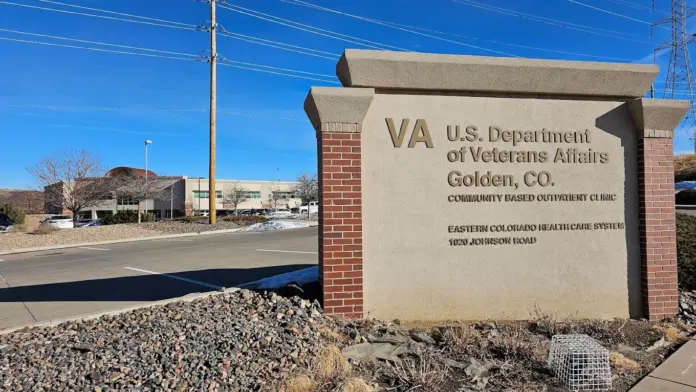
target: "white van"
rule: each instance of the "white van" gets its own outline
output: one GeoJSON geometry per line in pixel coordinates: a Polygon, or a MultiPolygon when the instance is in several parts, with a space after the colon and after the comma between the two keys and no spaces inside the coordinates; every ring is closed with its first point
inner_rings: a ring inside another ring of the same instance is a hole
{"type": "Polygon", "coordinates": [[[319,209],[319,206],[317,201],[313,201],[306,204],[302,205],[299,210],[300,213],[305,213],[305,214],[309,212],[310,214],[317,213],[318,213],[319,209]]]}
{"type": "Polygon", "coordinates": [[[51,226],[60,229],[70,229],[74,228],[74,224],[72,216],[67,215],[52,215],[41,221],[41,225],[51,226]]]}

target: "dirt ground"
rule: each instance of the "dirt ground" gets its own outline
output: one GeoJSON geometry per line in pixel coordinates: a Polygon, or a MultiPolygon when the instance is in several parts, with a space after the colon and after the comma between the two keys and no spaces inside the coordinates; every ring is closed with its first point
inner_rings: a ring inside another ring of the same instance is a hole
{"type": "MultiPolygon", "coordinates": [[[[599,342],[608,352],[612,375],[610,391],[625,392],[653,370],[696,332],[694,326],[676,321],[654,323],[641,320],[573,320],[560,318],[536,308],[527,321],[506,322],[493,320],[473,322],[452,321],[443,323],[364,320],[327,319],[325,334],[327,345],[332,345],[344,353],[352,351],[351,347],[361,346],[369,352],[372,348],[391,350],[402,353],[389,360],[381,358],[349,359],[349,366],[341,366],[344,370],[330,381],[323,377],[321,382],[308,383],[314,387],[300,388],[279,386],[277,390],[288,392],[328,392],[349,390],[342,388],[360,378],[365,387],[351,390],[361,392],[385,391],[400,392],[422,392],[521,391],[559,392],[567,390],[551,373],[547,362],[553,336],[563,334],[585,334],[599,342]]],[[[312,284],[279,290],[280,295],[298,295],[314,301],[318,290],[312,284]]],[[[311,368],[298,370],[295,375],[306,380],[316,378],[311,373],[322,367],[320,363],[311,368]]],[[[297,381],[291,376],[288,383],[297,381]]]]}

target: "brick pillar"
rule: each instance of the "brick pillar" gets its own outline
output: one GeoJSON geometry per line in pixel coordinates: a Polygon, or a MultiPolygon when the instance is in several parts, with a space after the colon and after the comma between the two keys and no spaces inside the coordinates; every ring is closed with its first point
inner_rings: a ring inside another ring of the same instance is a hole
{"type": "Polygon", "coordinates": [[[672,136],[671,132],[645,132],[644,137],[639,139],[639,168],[641,251],[642,272],[643,316],[652,321],[672,317],[678,312],[678,291],[675,216],[673,149],[672,136]]]}
{"type": "Polygon", "coordinates": [[[360,124],[350,123],[325,123],[321,123],[321,131],[317,134],[318,146],[319,188],[320,201],[319,212],[319,275],[322,288],[324,313],[340,315],[351,318],[359,318],[363,316],[363,307],[362,208],[361,169],[361,143],[360,124]]]}

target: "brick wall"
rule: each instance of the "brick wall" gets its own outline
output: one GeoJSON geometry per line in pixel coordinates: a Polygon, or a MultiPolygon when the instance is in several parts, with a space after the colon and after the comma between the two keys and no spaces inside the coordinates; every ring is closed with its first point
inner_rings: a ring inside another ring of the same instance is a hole
{"type": "Polygon", "coordinates": [[[659,320],[674,316],[678,309],[677,264],[676,246],[673,154],[672,137],[653,138],[647,135],[639,141],[639,169],[641,252],[642,270],[643,315],[650,320],[659,320]]]}
{"type": "Polygon", "coordinates": [[[359,318],[363,316],[363,303],[362,212],[361,163],[361,144],[358,124],[324,123],[318,137],[318,150],[320,203],[319,224],[319,256],[320,282],[322,286],[324,311],[328,314],[341,315],[351,318],[359,318]]]}

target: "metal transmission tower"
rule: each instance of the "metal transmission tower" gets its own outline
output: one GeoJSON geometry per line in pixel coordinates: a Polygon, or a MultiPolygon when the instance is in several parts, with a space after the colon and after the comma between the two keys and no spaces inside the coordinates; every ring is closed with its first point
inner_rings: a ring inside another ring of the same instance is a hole
{"type": "MultiPolygon", "coordinates": [[[[696,97],[695,93],[696,81],[689,52],[688,45],[696,41],[694,34],[688,32],[687,25],[687,20],[696,14],[696,9],[686,6],[686,0],[671,0],[671,11],[651,26],[670,26],[671,33],[669,38],[654,50],[654,59],[656,59],[658,51],[669,50],[669,61],[663,94],[663,98],[690,100],[690,109],[681,125],[686,128],[689,139],[692,143],[696,153],[695,133],[696,127],[696,97]]],[[[653,96],[653,88],[650,95],[653,96]]],[[[655,5],[653,0],[653,10],[655,5]]]]}

